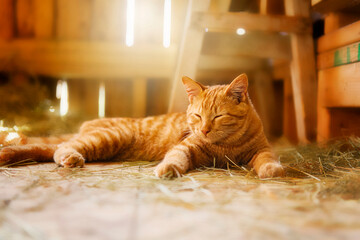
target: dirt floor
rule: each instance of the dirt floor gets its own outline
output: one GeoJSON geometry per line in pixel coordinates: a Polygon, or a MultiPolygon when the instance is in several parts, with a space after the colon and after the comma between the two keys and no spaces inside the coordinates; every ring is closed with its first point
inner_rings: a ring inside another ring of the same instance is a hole
{"type": "Polygon", "coordinates": [[[326,178],[311,176],[260,180],[249,170],[236,168],[220,170],[210,168],[194,171],[179,179],[171,180],[158,179],[153,176],[154,163],[143,162],[125,163],[106,163],[88,164],[85,168],[71,169],[58,168],[54,163],[50,163],[0,168],[0,239],[54,239],[59,240],[84,239],[266,239],[360,239],[360,196],[359,183],[350,193],[336,188],[339,183],[360,181],[358,169],[342,172],[338,178],[326,178]]]}

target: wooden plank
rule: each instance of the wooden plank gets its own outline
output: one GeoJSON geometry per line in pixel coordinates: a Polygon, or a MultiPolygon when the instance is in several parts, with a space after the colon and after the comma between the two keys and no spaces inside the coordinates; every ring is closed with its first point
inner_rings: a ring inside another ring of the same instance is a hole
{"type": "Polygon", "coordinates": [[[286,78],[284,78],[284,95],[283,116],[283,133],[286,138],[290,141],[294,143],[298,143],[298,138],[296,128],[295,108],[294,107],[294,98],[292,89],[291,80],[290,76],[286,78]]]}
{"type": "Polygon", "coordinates": [[[12,62],[14,68],[19,67],[25,69],[34,74],[42,74],[57,77],[80,78],[107,78],[146,77],[169,78],[173,72],[173,68],[175,64],[176,52],[176,47],[174,46],[166,49],[161,46],[139,46],[135,48],[130,48],[114,43],[95,42],[67,41],[62,41],[58,42],[48,41],[19,40],[10,42],[0,42],[0,64],[12,62]]]}
{"type": "Polygon", "coordinates": [[[211,33],[209,32],[205,34],[202,51],[203,54],[211,55],[226,56],[244,56],[251,57],[266,58],[290,60],[291,58],[291,53],[290,40],[289,36],[279,34],[275,33],[270,33],[250,32],[242,36],[226,33],[211,33]]]}
{"type": "Polygon", "coordinates": [[[263,68],[268,65],[266,60],[259,58],[245,57],[229,56],[207,55],[201,55],[199,59],[199,63],[198,68],[200,70],[207,70],[205,69],[213,70],[238,70],[242,69],[244,71],[252,71],[263,68]]]}
{"type": "Polygon", "coordinates": [[[358,14],[347,13],[339,12],[332,12],[328,14],[327,14],[324,20],[324,33],[327,34],[338,29],[356,21],[360,19],[360,15],[358,14]]]}
{"type": "Polygon", "coordinates": [[[185,75],[194,78],[196,74],[197,65],[202,47],[202,45],[204,34],[204,30],[194,25],[190,24],[193,12],[196,11],[203,11],[208,9],[210,2],[209,0],[199,1],[194,1],[190,0],[188,4],[187,15],[184,24],[184,31],[182,40],[179,49],[179,53],[174,75],[173,79],[171,95],[170,94],[169,112],[185,111],[188,104],[187,97],[182,85],[181,77],[185,75]]]}
{"type": "Polygon", "coordinates": [[[360,63],[354,63],[346,65],[318,71],[319,91],[319,103],[321,107],[360,107],[360,63]]]}
{"type": "Polygon", "coordinates": [[[194,25],[197,25],[203,29],[207,28],[209,32],[210,31],[215,32],[221,32],[225,31],[234,32],[238,28],[243,28],[249,31],[252,30],[256,31],[279,32],[304,33],[311,33],[311,22],[309,18],[305,18],[296,16],[274,15],[268,15],[256,14],[245,12],[229,12],[225,13],[203,12],[194,13],[192,21],[194,25]]]}
{"type": "Polygon", "coordinates": [[[105,0],[107,1],[99,0],[94,0],[93,15],[93,21],[91,35],[92,35],[91,39],[98,40],[124,41],[125,37],[126,21],[126,1],[112,0],[105,0]]]}
{"type": "Polygon", "coordinates": [[[316,12],[319,12],[324,14],[326,13],[339,11],[345,9],[350,9],[353,7],[358,5],[360,1],[356,0],[312,0],[312,10],[316,12]]]}
{"type": "Polygon", "coordinates": [[[132,101],[133,105],[133,112],[132,116],[135,117],[142,117],[146,116],[147,90],[147,79],[145,78],[135,78],[137,79],[133,79],[133,97],[132,101]]]}
{"type": "Polygon", "coordinates": [[[330,129],[331,119],[330,112],[328,108],[318,106],[318,111],[317,130],[317,141],[320,142],[324,141],[330,138],[330,129]]]}
{"type": "Polygon", "coordinates": [[[320,69],[324,69],[333,67],[343,65],[360,61],[360,42],[356,42],[358,43],[351,44],[347,46],[338,49],[327,51],[328,52],[319,53],[317,57],[317,68],[320,69]]]}
{"type": "MultiPolygon", "coordinates": [[[[291,69],[291,77],[293,90],[297,130],[297,134],[301,143],[306,143],[308,140],[316,138],[316,95],[317,93],[316,88],[317,86],[316,77],[314,49],[312,36],[309,34],[292,34],[291,37],[292,60],[290,65],[291,69]]],[[[306,0],[286,0],[285,5],[287,15],[296,16],[310,17],[310,2],[306,0]]]]}
{"type": "Polygon", "coordinates": [[[14,0],[0,0],[0,26],[0,40],[9,40],[13,38],[14,37],[15,21],[14,12],[15,14],[14,7],[14,0]]]}
{"type": "Polygon", "coordinates": [[[54,0],[35,0],[34,6],[35,16],[35,34],[36,38],[47,39],[49,39],[53,37],[54,33],[54,24],[55,18],[54,14],[55,8],[55,4],[54,0]]]}
{"type": "Polygon", "coordinates": [[[25,38],[34,36],[34,0],[17,0],[16,3],[16,25],[17,33],[18,37],[23,37],[25,38]]]}
{"type": "Polygon", "coordinates": [[[93,5],[91,0],[75,0],[77,1],[69,0],[63,0],[55,2],[57,3],[56,8],[57,12],[56,13],[57,18],[56,25],[56,34],[59,39],[68,40],[87,40],[90,38],[92,21],[92,9],[93,5]]]}
{"type": "Polygon", "coordinates": [[[360,21],[356,22],[341,28],[337,30],[323,36],[318,39],[317,50],[319,53],[338,48],[343,46],[346,45],[360,41],[360,21]]]}

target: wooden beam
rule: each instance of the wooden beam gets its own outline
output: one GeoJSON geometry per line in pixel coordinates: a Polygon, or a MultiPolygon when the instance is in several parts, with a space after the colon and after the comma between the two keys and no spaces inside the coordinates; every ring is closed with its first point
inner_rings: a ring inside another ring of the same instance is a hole
{"type": "Polygon", "coordinates": [[[36,38],[41,39],[48,39],[53,38],[54,32],[55,32],[54,27],[55,17],[54,12],[55,14],[55,4],[54,0],[35,0],[34,4],[35,18],[35,34],[36,38]]]}
{"type": "Polygon", "coordinates": [[[14,34],[15,27],[14,4],[14,0],[0,0],[0,28],[0,40],[9,40],[13,38],[14,34]]]}
{"type": "Polygon", "coordinates": [[[176,50],[176,45],[166,49],[161,46],[139,46],[135,48],[129,48],[115,43],[71,41],[61,41],[57,42],[49,41],[18,40],[10,42],[0,42],[0,61],[1,65],[25,70],[33,74],[42,74],[56,77],[79,78],[127,78],[142,77],[169,78],[173,72],[172,71],[175,64],[176,50]]]}
{"type": "Polygon", "coordinates": [[[342,47],[338,49],[327,51],[328,52],[319,53],[317,57],[317,68],[321,70],[322,69],[330,68],[333,67],[343,65],[360,61],[360,42],[359,42],[352,44],[342,47]]]}
{"type": "MultiPolygon", "coordinates": [[[[316,86],[317,88],[314,50],[313,41],[311,34],[302,34],[292,34],[291,38],[292,60],[290,65],[291,69],[291,77],[294,99],[297,129],[297,134],[301,143],[305,143],[311,139],[315,139],[316,135],[316,93],[317,95],[316,86]]],[[[287,15],[295,16],[310,17],[310,2],[306,0],[285,0],[285,6],[287,15]]]]}
{"type": "Polygon", "coordinates": [[[351,9],[351,7],[357,6],[359,3],[359,1],[355,0],[313,0],[311,1],[312,7],[312,11],[319,12],[325,14],[330,12],[334,12],[342,10],[346,8],[347,9],[351,9]]]}
{"type": "Polygon", "coordinates": [[[311,33],[311,22],[309,18],[305,18],[297,16],[273,15],[268,15],[256,14],[245,12],[229,12],[225,13],[203,12],[194,13],[192,21],[194,25],[197,25],[203,29],[207,28],[209,31],[218,32],[218,31],[223,32],[224,31],[235,32],[237,28],[243,28],[248,31],[252,30],[256,31],[279,32],[304,33],[311,33]]]}
{"type": "Polygon", "coordinates": [[[358,14],[351,13],[335,12],[331,12],[325,16],[324,23],[324,33],[327,34],[347,25],[359,20],[360,19],[360,15],[358,14]]]}
{"type": "Polygon", "coordinates": [[[146,113],[146,109],[147,89],[147,79],[145,78],[135,78],[137,79],[133,79],[133,101],[132,99],[133,105],[133,117],[145,117],[146,113]]]}
{"type": "Polygon", "coordinates": [[[240,69],[249,71],[253,71],[257,69],[261,69],[265,68],[268,64],[267,63],[264,59],[258,58],[245,57],[229,56],[207,55],[201,55],[199,59],[199,63],[198,68],[202,70],[240,70],[240,69]]]}
{"type": "Polygon", "coordinates": [[[319,38],[318,41],[317,52],[324,52],[329,50],[338,48],[343,46],[346,45],[360,41],[360,21],[351,24],[325,35],[319,38]]]}
{"type": "Polygon", "coordinates": [[[191,24],[192,15],[194,11],[204,11],[209,8],[210,0],[198,1],[193,0],[189,0],[188,5],[187,13],[184,24],[184,30],[183,37],[179,49],[179,53],[174,75],[173,82],[172,91],[170,97],[169,107],[168,111],[170,112],[185,111],[188,103],[186,99],[186,94],[183,88],[181,81],[182,76],[186,75],[192,78],[195,78],[199,58],[202,47],[204,34],[204,30],[195,25],[191,24]]]}
{"type": "Polygon", "coordinates": [[[319,105],[322,107],[360,107],[360,63],[354,63],[346,65],[318,71],[319,89],[319,105]]]}
{"type": "Polygon", "coordinates": [[[252,32],[242,36],[226,33],[206,33],[205,35],[202,52],[204,54],[210,55],[227,56],[242,56],[264,58],[281,59],[290,60],[291,58],[290,38],[286,35],[277,34],[273,33],[266,33],[252,32]]]}
{"type": "Polygon", "coordinates": [[[16,28],[18,37],[33,37],[34,35],[34,0],[17,0],[16,3],[16,28]]]}

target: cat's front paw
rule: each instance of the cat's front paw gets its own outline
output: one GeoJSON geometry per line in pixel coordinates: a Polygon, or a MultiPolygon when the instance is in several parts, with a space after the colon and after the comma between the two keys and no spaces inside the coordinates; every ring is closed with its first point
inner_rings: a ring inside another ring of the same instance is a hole
{"type": "Polygon", "coordinates": [[[170,163],[161,162],[156,168],[154,171],[155,175],[160,178],[166,178],[181,177],[183,173],[183,172],[179,166],[176,166],[176,164],[170,163]]]}
{"type": "Polygon", "coordinates": [[[73,149],[63,149],[59,148],[59,149],[55,151],[54,158],[54,160],[57,164],[66,168],[81,167],[83,167],[85,163],[85,159],[84,158],[80,153],[73,149]]]}
{"type": "Polygon", "coordinates": [[[258,174],[259,178],[267,178],[280,177],[285,175],[285,172],[282,166],[278,163],[272,162],[267,162],[269,163],[264,163],[259,169],[258,174]]]}
{"type": "Polygon", "coordinates": [[[4,165],[13,161],[17,158],[17,154],[16,147],[15,148],[11,146],[9,147],[5,147],[0,150],[0,166],[3,165],[4,165]]]}

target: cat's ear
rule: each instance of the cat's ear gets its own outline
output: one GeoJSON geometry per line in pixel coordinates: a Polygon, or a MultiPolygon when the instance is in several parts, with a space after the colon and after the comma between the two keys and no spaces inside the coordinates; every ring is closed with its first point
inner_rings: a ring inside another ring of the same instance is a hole
{"type": "Polygon", "coordinates": [[[248,79],[246,74],[240,74],[239,76],[234,79],[226,89],[225,92],[227,95],[233,97],[239,101],[239,102],[242,101],[245,96],[247,92],[248,86],[248,79]]]}
{"type": "Polygon", "coordinates": [[[193,98],[200,95],[202,91],[203,91],[207,88],[206,87],[199,83],[195,81],[188,77],[184,76],[183,78],[182,76],[182,81],[185,87],[185,89],[187,93],[190,103],[192,103],[193,98]]]}

